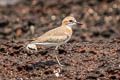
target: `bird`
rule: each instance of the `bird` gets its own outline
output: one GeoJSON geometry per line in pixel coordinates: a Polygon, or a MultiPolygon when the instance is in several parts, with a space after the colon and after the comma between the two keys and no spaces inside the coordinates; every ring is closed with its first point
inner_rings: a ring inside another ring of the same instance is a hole
{"type": "MultiPolygon", "coordinates": [[[[79,21],[78,23],[77,20],[72,16],[68,16],[64,18],[62,22],[61,26],[58,27],[50,30],[39,37],[38,37],[34,39],[28,44],[27,45],[26,47],[28,51],[30,49],[37,51],[35,52],[39,51],[37,50],[37,46],[35,45],[46,46],[55,46],[55,51],[56,49],[57,51],[59,46],[64,44],[68,42],[71,38],[73,31],[72,32],[72,27],[77,24],[82,25],[79,21]]],[[[58,56],[55,56],[57,61],[60,66],[62,66],[60,62],[57,57],[58,56]]]]}

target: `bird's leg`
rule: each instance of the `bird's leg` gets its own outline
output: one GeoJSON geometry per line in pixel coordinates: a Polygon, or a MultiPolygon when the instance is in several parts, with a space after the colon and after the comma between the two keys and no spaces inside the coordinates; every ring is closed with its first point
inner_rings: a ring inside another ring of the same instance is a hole
{"type": "Polygon", "coordinates": [[[56,46],[55,50],[58,50],[58,47],[60,46],[56,46]]]}
{"type": "MultiPolygon", "coordinates": [[[[55,57],[58,63],[61,67],[63,66],[60,62],[56,54],[55,53],[55,57]]],[[[59,46],[56,46],[55,50],[57,51],[59,46]]]]}

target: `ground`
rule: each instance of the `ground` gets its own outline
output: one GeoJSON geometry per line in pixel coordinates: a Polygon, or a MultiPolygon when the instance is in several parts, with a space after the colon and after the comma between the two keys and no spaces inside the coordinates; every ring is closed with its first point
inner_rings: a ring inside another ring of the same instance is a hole
{"type": "Polygon", "coordinates": [[[120,0],[63,0],[26,0],[13,5],[4,7],[0,7],[0,80],[119,80],[120,78],[120,36],[120,0]],[[60,26],[63,18],[70,15],[74,15],[77,20],[83,24],[82,26],[73,26],[73,35],[70,41],[64,45],[60,46],[58,52],[55,51],[53,46],[49,48],[38,46],[38,52],[36,53],[32,51],[27,51],[25,47],[29,40],[38,36],[49,30],[54,28],[60,26]],[[64,66],[60,69],[54,57],[56,53],[60,61],[64,66]]]}

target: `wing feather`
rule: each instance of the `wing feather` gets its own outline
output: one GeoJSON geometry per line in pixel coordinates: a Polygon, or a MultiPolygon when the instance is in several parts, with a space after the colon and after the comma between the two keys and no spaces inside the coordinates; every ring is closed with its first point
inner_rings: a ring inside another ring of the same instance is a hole
{"type": "Polygon", "coordinates": [[[62,42],[68,39],[69,36],[65,34],[64,28],[63,30],[61,27],[59,27],[54,29],[53,29],[47,32],[39,37],[35,39],[33,39],[35,40],[31,42],[33,43],[37,43],[48,42],[52,42],[57,43],[62,42]]]}

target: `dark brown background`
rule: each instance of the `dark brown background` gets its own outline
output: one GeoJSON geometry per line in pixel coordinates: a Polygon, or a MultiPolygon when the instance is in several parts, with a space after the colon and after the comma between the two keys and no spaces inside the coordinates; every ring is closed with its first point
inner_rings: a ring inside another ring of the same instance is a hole
{"type": "Polygon", "coordinates": [[[116,80],[120,79],[120,36],[120,0],[24,0],[14,5],[3,7],[2,5],[0,8],[0,64],[0,76],[1,80],[22,80],[20,79],[27,80],[82,80],[116,80]],[[59,53],[58,55],[61,62],[65,67],[60,74],[60,77],[57,78],[54,73],[54,71],[57,67],[56,60],[50,55],[53,54],[54,48],[46,48],[39,46],[38,47],[39,50],[37,54],[30,52],[26,51],[25,46],[27,40],[34,38],[53,28],[60,26],[63,18],[70,15],[74,15],[77,20],[83,24],[82,26],[74,26],[73,29],[74,32],[72,38],[68,43],[64,45],[59,48],[59,53]],[[35,32],[31,34],[31,26],[34,26],[35,32]]]}

